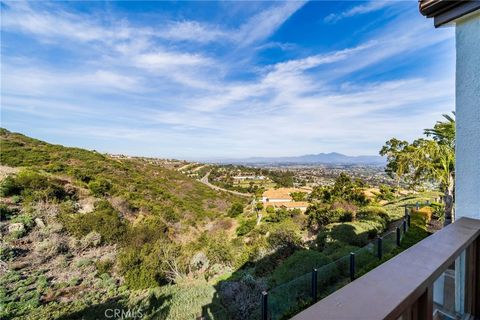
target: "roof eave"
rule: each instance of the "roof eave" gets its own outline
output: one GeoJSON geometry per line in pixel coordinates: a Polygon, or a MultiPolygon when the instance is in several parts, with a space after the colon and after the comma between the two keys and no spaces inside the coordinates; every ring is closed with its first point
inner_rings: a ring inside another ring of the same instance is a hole
{"type": "Polygon", "coordinates": [[[459,1],[443,0],[419,0],[419,10],[421,14],[429,18],[434,18],[434,23],[435,27],[438,27],[453,21],[454,20],[464,16],[476,10],[480,9],[480,1],[475,1],[463,0],[459,1]]]}

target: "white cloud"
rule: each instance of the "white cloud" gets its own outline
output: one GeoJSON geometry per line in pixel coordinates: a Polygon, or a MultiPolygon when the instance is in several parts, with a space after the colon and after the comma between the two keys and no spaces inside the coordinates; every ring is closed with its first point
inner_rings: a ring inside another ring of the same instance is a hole
{"type": "Polygon", "coordinates": [[[249,21],[242,25],[235,37],[238,43],[242,46],[247,46],[264,39],[270,36],[274,32],[293,14],[303,6],[306,2],[294,1],[288,1],[279,6],[276,6],[270,9],[265,10],[249,19],[249,21]]]}
{"type": "Polygon", "coordinates": [[[385,1],[381,0],[372,0],[365,4],[355,6],[346,11],[339,13],[332,13],[325,17],[324,21],[328,23],[333,23],[337,22],[342,19],[355,16],[364,14],[376,11],[395,4],[396,0],[389,0],[385,1]]]}
{"type": "Polygon", "coordinates": [[[218,26],[212,25],[208,25],[195,21],[182,21],[171,23],[165,30],[158,33],[158,36],[163,38],[168,39],[179,41],[188,41],[204,43],[213,42],[215,41],[229,39],[228,32],[221,30],[218,26]]]}
{"type": "Polygon", "coordinates": [[[140,54],[134,57],[135,59],[135,64],[139,67],[149,69],[169,69],[174,68],[180,66],[204,66],[212,63],[210,60],[198,54],[192,54],[177,52],[173,52],[159,51],[157,52],[140,54]]]}

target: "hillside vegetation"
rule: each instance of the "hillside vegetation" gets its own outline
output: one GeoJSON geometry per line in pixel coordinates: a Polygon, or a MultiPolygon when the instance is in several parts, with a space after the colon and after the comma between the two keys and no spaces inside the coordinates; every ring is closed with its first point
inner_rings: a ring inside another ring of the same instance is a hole
{"type": "MultiPolygon", "coordinates": [[[[332,186],[318,186],[308,195],[309,207],[305,212],[280,208],[253,206],[244,199],[228,193],[216,191],[180,172],[142,159],[116,159],[96,152],[50,144],[1,129],[0,139],[0,195],[1,241],[0,254],[0,319],[103,319],[105,310],[113,308],[130,311],[130,319],[141,313],[144,318],[167,319],[192,319],[203,315],[215,319],[253,319],[259,316],[259,292],[285,285],[316,268],[326,265],[365,245],[387,230],[403,213],[403,205],[430,198],[433,194],[425,193],[395,198],[391,190],[383,191],[378,199],[365,196],[366,183],[341,173],[332,186]],[[386,202],[378,202],[381,197],[390,199],[386,202]]],[[[433,211],[429,206],[427,218],[419,220],[418,231],[408,239],[408,246],[427,236],[426,225],[433,211]]],[[[333,286],[340,276],[336,270],[327,281],[333,286]]],[[[281,303],[297,303],[284,297],[281,303]]],[[[290,310],[298,310],[298,305],[292,305],[290,310]]]]}
{"type": "Polygon", "coordinates": [[[86,299],[80,305],[101,302],[101,291],[94,292],[96,282],[109,280],[107,297],[115,297],[123,282],[129,288],[141,289],[169,283],[174,276],[172,263],[178,264],[178,272],[187,273],[185,269],[197,248],[204,248],[207,256],[212,262],[219,262],[218,269],[227,268],[233,259],[230,252],[222,250],[222,242],[230,237],[226,232],[236,224],[226,213],[235,205],[241,204],[245,201],[230,194],[215,191],[178,172],[138,160],[116,160],[96,152],[50,144],[2,129],[0,161],[3,171],[8,173],[1,183],[2,202],[1,206],[2,234],[1,258],[2,262],[2,298],[7,307],[0,310],[2,317],[27,316],[30,309],[43,305],[50,308],[57,303],[69,310],[75,310],[75,303],[64,304],[60,302],[71,302],[86,294],[86,299]],[[68,298],[56,296],[68,288],[68,298]],[[86,274],[90,274],[88,278],[81,279],[86,274]]]}

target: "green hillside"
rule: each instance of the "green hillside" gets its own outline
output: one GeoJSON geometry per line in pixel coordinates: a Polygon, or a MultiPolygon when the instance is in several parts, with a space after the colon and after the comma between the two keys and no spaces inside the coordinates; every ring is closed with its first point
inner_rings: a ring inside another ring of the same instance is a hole
{"type": "Polygon", "coordinates": [[[137,214],[155,214],[163,217],[168,222],[187,221],[194,225],[205,217],[214,217],[225,212],[233,201],[239,200],[226,193],[219,193],[190,178],[176,171],[170,170],[138,160],[123,160],[111,159],[104,155],[94,151],[89,151],[77,148],[69,148],[58,145],[54,145],[1,129],[1,145],[0,164],[17,167],[27,167],[56,175],[67,175],[75,185],[89,188],[99,196],[117,196],[126,201],[128,211],[137,214]]]}
{"type": "Polygon", "coordinates": [[[114,159],[97,152],[51,144],[0,128],[0,160],[2,175],[0,208],[2,237],[0,256],[5,265],[0,276],[0,301],[2,305],[0,318],[29,318],[32,311],[59,316],[82,310],[85,306],[128,295],[131,289],[140,289],[170,283],[174,277],[172,263],[179,274],[186,274],[189,261],[198,248],[203,248],[210,260],[218,263],[221,269],[233,263],[233,253],[223,248],[234,233],[235,220],[226,216],[231,207],[246,201],[231,194],[213,190],[179,172],[138,159],[114,159]]]}
{"type": "MultiPolygon", "coordinates": [[[[336,264],[352,251],[359,252],[359,272],[365,272],[380,262],[368,248],[378,235],[387,234],[403,215],[405,205],[431,199],[436,194],[428,192],[396,197],[390,191],[388,203],[375,196],[366,197],[366,183],[342,173],[332,186],[317,186],[307,198],[309,206],[306,211],[249,205],[246,198],[214,190],[182,173],[144,159],[113,158],[96,152],[50,144],[0,128],[0,319],[104,319],[106,310],[119,309],[131,312],[124,318],[139,319],[139,312],[146,319],[195,319],[202,315],[212,319],[257,319],[260,311],[259,293],[269,288],[276,318],[289,317],[310,302],[302,297],[308,291],[311,268],[324,268],[320,297],[347,283],[346,271],[336,264]]],[[[428,235],[426,225],[439,209],[438,204],[431,203],[420,216],[413,219],[413,227],[402,239],[402,246],[385,255],[383,261],[428,235]]]]}

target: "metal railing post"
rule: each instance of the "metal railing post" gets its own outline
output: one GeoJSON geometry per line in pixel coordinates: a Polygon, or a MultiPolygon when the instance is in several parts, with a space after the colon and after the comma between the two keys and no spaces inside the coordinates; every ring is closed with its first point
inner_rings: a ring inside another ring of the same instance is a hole
{"type": "Polygon", "coordinates": [[[410,213],[407,217],[407,224],[410,229],[411,226],[411,217],[410,213]]]}
{"type": "Polygon", "coordinates": [[[400,242],[401,236],[400,228],[398,226],[396,229],[396,240],[397,246],[400,246],[400,242]]]}
{"type": "Polygon", "coordinates": [[[352,252],[350,254],[350,280],[353,281],[355,280],[355,254],[356,253],[352,252]]]}
{"type": "Polygon", "coordinates": [[[380,260],[382,259],[383,253],[383,241],[382,237],[378,237],[377,242],[377,255],[380,260]]]}
{"type": "Polygon", "coordinates": [[[407,230],[407,222],[405,218],[402,223],[403,233],[405,234],[407,230]]]}
{"type": "Polygon", "coordinates": [[[405,218],[408,214],[408,207],[409,206],[405,205],[405,209],[404,212],[405,210],[404,214],[405,218]]]}
{"type": "Polygon", "coordinates": [[[311,290],[312,290],[311,294],[314,302],[318,301],[317,300],[317,281],[318,271],[315,267],[312,271],[312,277],[311,290]]]}
{"type": "Polygon", "coordinates": [[[267,291],[263,291],[262,294],[262,299],[261,303],[262,307],[262,320],[268,320],[268,293],[267,291]]]}

